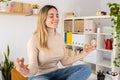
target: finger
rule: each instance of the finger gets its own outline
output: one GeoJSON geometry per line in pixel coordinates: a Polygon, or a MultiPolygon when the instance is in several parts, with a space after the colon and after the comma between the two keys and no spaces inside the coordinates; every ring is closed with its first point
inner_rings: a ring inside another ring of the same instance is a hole
{"type": "Polygon", "coordinates": [[[24,65],[24,58],[21,58],[21,64],[24,65]]]}
{"type": "Polygon", "coordinates": [[[21,67],[24,66],[24,58],[21,58],[19,63],[21,67]]]}
{"type": "Polygon", "coordinates": [[[19,65],[19,58],[16,58],[15,64],[18,65],[19,65]]]}

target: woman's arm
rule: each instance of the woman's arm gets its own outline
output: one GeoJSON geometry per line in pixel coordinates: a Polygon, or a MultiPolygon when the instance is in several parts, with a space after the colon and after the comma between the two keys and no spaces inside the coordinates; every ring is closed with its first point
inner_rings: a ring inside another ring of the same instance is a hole
{"type": "Polygon", "coordinates": [[[28,42],[27,47],[28,57],[29,61],[28,66],[27,68],[22,61],[19,60],[21,59],[16,59],[16,70],[17,70],[24,76],[28,76],[26,77],[32,76],[36,74],[38,70],[38,57],[37,57],[39,53],[38,51],[36,41],[37,43],[36,38],[34,34],[32,37],[28,42]]]}
{"type": "MultiPolygon", "coordinates": [[[[92,51],[95,50],[90,47],[92,46],[86,45],[85,45],[82,52],[74,56],[70,56],[66,55],[64,57],[61,61],[62,65],[68,65],[73,63],[83,58],[87,55],[92,51]]],[[[66,52],[65,54],[67,54],[66,52]]]]}

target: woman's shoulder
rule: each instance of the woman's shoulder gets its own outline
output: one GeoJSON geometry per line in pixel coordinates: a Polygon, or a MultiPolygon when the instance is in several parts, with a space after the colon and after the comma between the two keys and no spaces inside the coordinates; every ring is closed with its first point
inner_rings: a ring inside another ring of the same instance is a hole
{"type": "Polygon", "coordinates": [[[28,43],[36,43],[37,42],[37,38],[36,34],[31,34],[33,35],[29,38],[28,43]]]}

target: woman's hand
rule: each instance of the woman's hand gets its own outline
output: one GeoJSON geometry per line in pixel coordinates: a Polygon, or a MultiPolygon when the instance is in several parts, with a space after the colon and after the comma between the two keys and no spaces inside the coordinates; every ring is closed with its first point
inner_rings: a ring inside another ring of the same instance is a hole
{"type": "Polygon", "coordinates": [[[95,50],[95,48],[90,45],[85,44],[83,50],[80,55],[81,57],[82,55],[82,59],[83,58],[88,55],[91,51],[95,50]]]}
{"type": "Polygon", "coordinates": [[[16,60],[16,65],[15,63],[16,69],[17,71],[23,74],[28,74],[29,70],[24,64],[24,58],[19,59],[18,57],[16,60]]]}
{"type": "Polygon", "coordinates": [[[89,53],[94,50],[96,49],[96,48],[90,45],[86,44],[85,43],[83,50],[84,51],[88,53],[89,53]]]}

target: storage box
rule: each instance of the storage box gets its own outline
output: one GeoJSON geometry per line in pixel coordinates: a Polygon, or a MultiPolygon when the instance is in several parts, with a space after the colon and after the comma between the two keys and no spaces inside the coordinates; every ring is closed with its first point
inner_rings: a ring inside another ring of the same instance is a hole
{"type": "Polygon", "coordinates": [[[84,20],[75,20],[74,27],[74,32],[84,32],[84,20]]]}
{"type": "Polygon", "coordinates": [[[84,32],[87,33],[96,33],[97,31],[97,26],[94,20],[85,20],[84,23],[84,32]]]}
{"type": "Polygon", "coordinates": [[[72,32],[67,32],[66,35],[66,44],[72,44],[72,32]]]}
{"type": "Polygon", "coordinates": [[[73,45],[83,47],[84,45],[84,40],[85,42],[84,37],[86,36],[79,34],[72,34],[72,43],[73,45]]]}
{"type": "Polygon", "coordinates": [[[72,20],[67,20],[65,21],[64,22],[64,32],[72,32],[72,20]]]}

